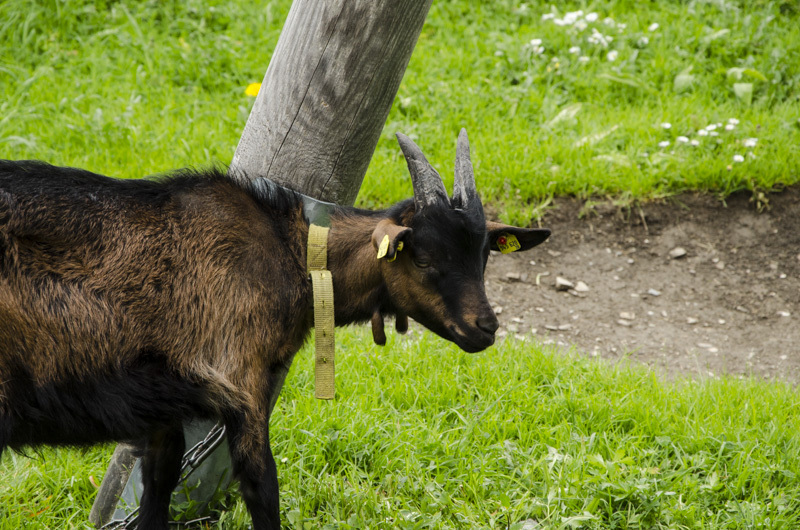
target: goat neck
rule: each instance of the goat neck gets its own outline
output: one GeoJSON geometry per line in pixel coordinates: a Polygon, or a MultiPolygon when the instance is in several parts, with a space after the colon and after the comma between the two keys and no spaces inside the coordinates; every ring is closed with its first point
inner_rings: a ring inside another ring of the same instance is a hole
{"type": "Polygon", "coordinates": [[[332,275],[334,290],[335,322],[337,326],[360,322],[372,321],[373,335],[376,343],[384,344],[386,339],[383,330],[383,316],[397,316],[397,331],[404,332],[407,328],[407,317],[400,315],[389,299],[384,283],[379,262],[376,258],[372,237],[376,227],[385,218],[381,213],[341,208],[331,218],[331,227],[328,239],[328,267],[332,275]]]}

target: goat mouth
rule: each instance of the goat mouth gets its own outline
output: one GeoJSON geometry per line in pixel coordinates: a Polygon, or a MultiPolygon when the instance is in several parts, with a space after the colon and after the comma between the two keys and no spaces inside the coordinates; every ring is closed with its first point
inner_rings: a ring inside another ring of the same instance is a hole
{"type": "Polygon", "coordinates": [[[484,350],[494,344],[495,340],[495,335],[479,329],[470,330],[469,334],[462,333],[455,325],[451,325],[448,330],[451,336],[450,339],[463,350],[469,353],[476,353],[484,350]]]}

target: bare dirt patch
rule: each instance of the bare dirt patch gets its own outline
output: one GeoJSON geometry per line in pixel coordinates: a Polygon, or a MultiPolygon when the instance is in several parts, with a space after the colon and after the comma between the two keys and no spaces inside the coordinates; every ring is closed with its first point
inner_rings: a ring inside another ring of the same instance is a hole
{"type": "Polygon", "coordinates": [[[487,295],[500,314],[501,334],[534,335],[546,343],[571,346],[591,356],[616,361],[627,358],[646,364],[670,376],[708,377],[728,374],[785,380],[796,384],[800,377],[800,189],[792,188],[768,196],[768,207],[759,213],[750,193],[737,194],[722,201],[714,196],[687,194],[630,208],[621,208],[609,203],[589,205],[574,199],[562,199],[541,223],[554,231],[549,241],[531,252],[502,256],[493,253],[487,272],[487,295]],[[574,287],[560,292],[555,286],[557,276],[568,280],[574,287]]]}

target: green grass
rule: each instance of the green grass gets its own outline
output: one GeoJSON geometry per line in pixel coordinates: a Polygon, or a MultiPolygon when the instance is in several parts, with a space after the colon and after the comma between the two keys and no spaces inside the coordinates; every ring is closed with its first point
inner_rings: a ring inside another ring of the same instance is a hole
{"type": "MultiPolygon", "coordinates": [[[[727,379],[669,383],[642,368],[614,367],[578,356],[556,353],[538,343],[509,340],[478,355],[465,354],[452,345],[427,334],[400,339],[392,336],[386,349],[372,345],[368,330],[348,329],[338,331],[337,399],[331,403],[313,399],[313,353],[306,348],[297,356],[270,428],[281,485],[283,522],[290,528],[521,528],[523,520],[534,519],[549,528],[791,528],[800,526],[800,412],[795,390],[784,384],[727,379]]],[[[92,500],[88,474],[100,479],[110,448],[87,452],[45,450],[31,460],[8,454],[0,466],[0,528],[82,528],[92,500]]],[[[219,528],[245,528],[249,520],[243,505],[233,500],[219,528]]]]}
{"type": "MultiPolygon", "coordinates": [[[[765,190],[799,181],[800,151],[800,10],[793,0],[767,0],[634,2],[629,0],[560,3],[558,10],[543,2],[440,0],[434,2],[358,200],[365,206],[384,205],[408,196],[411,187],[392,134],[400,129],[418,140],[449,181],[456,134],[461,125],[469,129],[483,197],[499,205],[505,218],[526,223],[552,195],[610,196],[627,201],[657,197],[687,190],[705,190],[724,195],[739,189],[765,190]],[[555,21],[576,8],[598,16],[594,21],[558,26],[555,21]],[[735,130],[701,138],[696,132],[710,124],[726,124],[731,117],[740,120],[735,130]],[[605,46],[587,41],[594,31],[614,39],[605,46]],[[699,146],[678,143],[679,136],[700,141],[699,146]],[[745,138],[758,138],[756,147],[745,147],[745,138]]],[[[0,5],[0,158],[39,158],[123,177],[141,176],[184,166],[229,162],[252,103],[243,89],[262,77],[290,2],[285,0],[270,2],[120,2],[97,0],[9,0],[0,5]]]]}
{"type": "MultiPolygon", "coordinates": [[[[312,400],[310,353],[302,351],[287,383],[273,427],[274,448],[279,462],[284,522],[294,528],[517,528],[528,518],[554,528],[790,528],[800,526],[797,392],[782,384],[728,379],[669,383],[644,370],[613,367],[555,354],[536,343],[509,342],[472,357],[431,337],[393,342],[378,351],[363,331],[340,331],[339,398],[331,404],[312,400]]],[[[449,183],[457,130],[468,127],[481,193],[503,219],[527,224],[554,195],[607,196],[627,202],[697,189],[723,195],[742,189],[761,190],[798,183],[800,170],[800,12],[795,1],[729,0],[638,2],[627,0],[558,3],[558,11],[543,2],[435,0],[358,198],[362,206],[381,206],[410,195],[411,186],[392,133],[403,130],[418,141],[449,183]],[[599,16],[584,28],[554,22],[577,8],[599,16]],[[607,48],[587,42],[593,28],[612,39],[607,48]],[[707,125],[718,123],[717,136],[699,134],[707,125]],[[731,117],[740,121],[731,131],[723,129],[731,117]]],[[[229,163],[252,102],[244,87],[262,78],[290,2],[7,0],[0,4],[0,158],[36,158],[130,179],[179,167],[229,163]]],[[[0,464],[0,528],[83,528],[94,494],[89,475],[100,481],[111,447],[84,451],[43,449],[27,458],[7,452],[0,464]]],[[[221,528],[246,528],[246,511],[234,498],[221,528]]]]}

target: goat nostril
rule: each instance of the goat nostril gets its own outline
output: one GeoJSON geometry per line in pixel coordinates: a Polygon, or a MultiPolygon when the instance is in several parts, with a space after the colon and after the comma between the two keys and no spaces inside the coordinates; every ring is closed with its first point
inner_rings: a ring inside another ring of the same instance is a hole
{"type": "Polygon", "coordinates": [[[491,315],[483,316],[478,318],[476,322],[477,326],[482,330],[488,333],[493,334],[495,333],[499,326],[498,320],[494,314],[491,315]]]}

